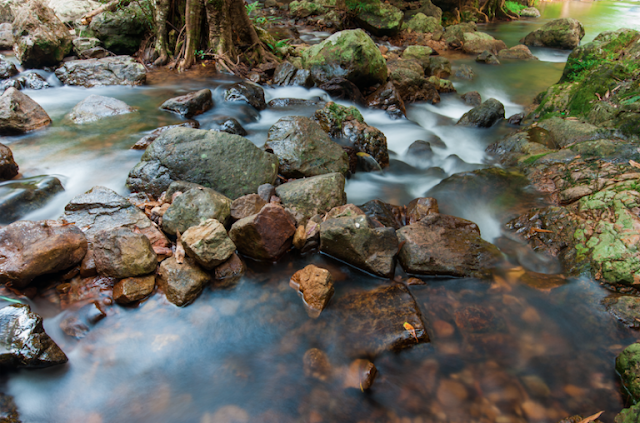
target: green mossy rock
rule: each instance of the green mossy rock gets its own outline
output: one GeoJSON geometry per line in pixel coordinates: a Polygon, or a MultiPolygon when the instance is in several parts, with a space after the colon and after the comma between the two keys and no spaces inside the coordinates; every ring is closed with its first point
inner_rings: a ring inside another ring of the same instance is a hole
{"type": "Polygon", "coordinates": [[[417,46],[408,46],[404,51],[401,56],[403,59],[414,60],[419,61],[426,73],[430,68],[430,63],[431,56],[435,53],[434,50],[429,47],[416,45],[417,46]]]}
{"type": "Polygon", "coordinates": [[[583,25],[575,19],[571,18],[564,18],[551,21],[540,28],[530,33],[519,42],[528,46],[557,48],[571,50],[577,47],[580,41],[585,35],[585,31],[583,25]]]}
{"type": "Polygon", "coordinates": [[[443,31],[443,28],[440,21],[437,17],[431,16],[427,16],[422,13],[418,13],[406,22],[406,27],[410,29],[415,32],[424,33],[433,33],[443,31]]]}
{"type": "Polygon", "coordinates": [[[636,404],[629,408],[624,409],[614,418],[614,423],[635,423],[640,421],[640,404],[636,404]]]}
{"type": "Polygon", "coordinates": [[[616,359],[616,370],[620,376],[625,390],[634,402],[638,401],[640,398],[640,343],[635,343],[624,349],[616,359]]]}
{"type": "Polygon", "coordinates": [[[374,35],[379,36],[393,36],[399,33],[402,27],[404,16],[401,10],[391,5],[383,3],[379,3],[363,9],[356,17],[356,22],[360,26],[374,35]]]}
{"type": "Polygon", "coordinates": [[[289,4],[289,10],[291,15],[298,18],[305,18],[314,15],[320,15],[326,13],[326,9],[319,2],[315,2],[304,0],[302,1],[294,1],[289,4]]]}

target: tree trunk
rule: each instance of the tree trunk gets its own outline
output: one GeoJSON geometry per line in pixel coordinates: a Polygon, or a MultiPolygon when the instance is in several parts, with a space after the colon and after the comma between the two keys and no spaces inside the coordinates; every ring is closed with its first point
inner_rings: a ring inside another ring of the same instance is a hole
{"type": "Polygon", "coordinates": [[[200,22],[202,4],[202,0],[187,0],[185,17],[187,18],[185,23],[186,27],[185,31],[186,35],[184,59],[178,68],[182,69],[189,69],[195,62],[195,54],[200,37],[201,20],[200,22]]]}
{"type": "Polygon", "coordinates": [[[170,4],[170,0],[157,0],[156,7],[156,19],[157,31],[156,50],[160,57],[153,64],[158,66],[167,64],[169,59],[167,41],[167,23],[170,4]]]}

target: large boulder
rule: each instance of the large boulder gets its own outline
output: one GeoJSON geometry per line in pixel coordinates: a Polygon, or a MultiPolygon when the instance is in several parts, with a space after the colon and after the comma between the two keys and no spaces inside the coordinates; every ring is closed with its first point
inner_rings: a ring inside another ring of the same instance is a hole
{"type": "Polygon", "coordinates": [[[51,119],[43,108],[29,97],[14,88],[9,88],[0,97],[0,135],[4,135],[19,134],[39,129],[49,125],[51,123],[51,119]]]}
{"type": "Polygon", "coordinates": [[[76,225],[70,225],[55,221],[50,220],[37,222],[29,221],[18,221],[0,229],[0,283],[10,285],[16,288],[24,288],[37,276],[54,273],[67,269],[81,262],[88,250],[88,244],[85,236],[76,225]]]}
{"type": "MultiPolygon", "coordinates": [[[[45,204],[56,194],[64,190],[62,184],[58,178],[51,176],[43,175],[27,178],[22,178],[3,183],[0,187],[0,224],[9,224],[21,218],[30,212],[37,210],[45,204]]],[[[2,167],[2,159],[0,159],[0,170],[2,167]]],[[[2,156],[0,147],[0,157],[2,156]]]]}
{"type": "Polygon", "coordinates": [[[77,124],[81,124],[93,122],[109,117],[132,113],[136,111],[136,109],[128,105],[123,101],[110,97],[99,96],[94,94],[86,98],[75,106],[67,116],[68,119],[77,124]]]}
{"type": "Polygon", "coordinates": [[[501,260],[502,256],[497,247],[481,238],[479,229],[475,223],[452,216],[430,213],[422,218],[419,222],[404,227],[396,232],[402,246],[399,255],[400,263],[406,272],[412,274],[467,277],[481,277],[501,260]]]}
{"type": "Polygon", "coordinates": [[[145,83],[146,79],[146,72],[144,66],[128,56],[115,56],[98,59],[76,60],[68,61],[55,71],[56,76],[66,85],[77,85],[89,88],[94,86],[115,85],[141,85],[145,83]]]}
{"type": "Polygon", "coordinates": [[[307,219],[317,214],[323,214],[335,207],[346,204],[346,196],[344,189],[346,181],[343,175],[338,173],[330,174],[301,179],[283,184],[276,188],[276,193],[281,200],[283,205],[296,215],[300,215],[307,219]]]}
{"type": "Polygon", "coordinates": [[[92,240],[93,257],[97,271],[101,275],[117,278],[126,278],[145,275],[155,271],[157,263],[157,258],[149,239],[141,233],[136,233],[126,228],[120,228],[115,230],[105,230],[97,233],[92,240]]]}
{"type": "Polygon", "coordinates": [[[376,36],[393,36],[399,33],[402,27],[404,15],[402,11],[394,6],[380,2],[373,6],[364,8],[357,14],[355,19],[359,26],[372,34],[376,36]]]}
{"type": "Polygon", "coordinates": [[[348,158],[341,146],[332,141],[319,124],[306,117],[298,116],[289,116],[279,119],[269,130],[267,140],[265,144],[265,149],[270,149],[278,158],[280,174],[288,178],[299,178],[337,172],[346,175],[348,168],[348,158]]]}
{"type": "Polygon", "coordinates": [[[375,275],[388,278],[392,278],[394,274],[396,257],[398,250],[398,240],[394,228],[374,228],[367,216],[353,216],[327,220],[320,225],[320,248],[322,252],[375,275]]]}
{"type": "Polygon", "coordinates": [[[132,2],[129,6],[121,8],[111,13],[101,13],[93,18],[89,27],[90,32],[101,41],[106,49],[117,54],[134,54],[139,48],[142,40],[147,29],[147,17],[142,9],[136,2],[132,2]]]}
{"type": "Polygon", "coordinates": [[[184,258],[182,263],[177,262],[175,255],[161,262],[158,272],[157,282],[159,286],[164,292],[167,299],[177,306],[182,307],[192,303],[201,293],[205,285],[212,281],[212,276],[199,267],[191,258],[184,258]]]}
{"type": "Polygon", "coordinates": [[[622,380],[625,390],[631,398],[632,402],[637,402],[640,398],[640,343],[634,343],[623,350],[616,359],[615,367],[622,380]]]}
{"type": "Polygon", "coordinates": [[[291,246],[293,236],[296,230],[296,222],[292,215],[278,205],[268,204],[257,214],[244,218],[234,223],[229,233],[230,238],[236,246],[239,252],[253,259],[274,261],[281,257],[291,246]]]}
{"type": "Polygon", "coordinates": [[[214,104],[212,98],[212,92],[208,89],[201,90],[167,100],[160,107],[161,109],[176,113],[185,117],[188,118],[201,114],[212,108],[214,104]]]}
{"type": "Polygon", "coordinates": [[[26,68],[33,68],[57,65],[71,51],[72,43],[67,27],[59,20],[52,9],[47,6],[40,0],[31,0],[26,2],[17,9],[13,25],[13,33],[15,41],[14,51],[19,62],[26,68]]]}
{"type": "Polygon", "coordinates": [[[55,342],[47,335],[43,327],[43,318],[37,314],[32,312],[27,304],[13,304],[0,309],[0,367],[7,368],[43,368],[66,363],[68,358],[55,342]]]}
{"type": "Polygon", "coordinates": [[[86,14],[100,7],[102,3],[91,0],[48,0],[48,6],[53,10],[55,14],[63,23],[72,25],[86,14]]]}
{"type": "Polygon", "coordinates": [[[215,219],[209,219],[197,226],[193,226],[182,234],[181,241],[187,255],[196,260],[196,262],[206,269],[211,270],[228,260],[235,253],[236,247],[229,237],[225,228],[220,222],[215,219]]]}
{"type": "Polygon", "coordinates": [[[423,13],[417,13],[409,20],[406,23],[407,28],[408,28],[415,32],[422,33],[432,33],[441,32],[443,29],[440,18],[433,16],[428,16],[423,13]]]}
{"type": "Polygon", "coordinates": [[[312,46],[303,52],[303,64],[306,69],[311,69],[315,67],[323,68],[329,73],[336,77],[342,77],[362,88],[378,83],[384,83],[387,78],[387,69],[385,60],[377,47],[364,31],[360,29],[337,32],[319,44],[312,46]]]}
{"type": "Polygon", "coordinates": [[[255,193],[260,185],[267,183],[274,184],[278,170],[277,157],[261,150],[246,138],[222,132],[215,132],[186,128],[174,128],[165,132],[157,138],[145,152],[139,164],[132,169],[127,180],[128,187],[134,191],[146,192],[158,197],[166,190],[173,181],[185,181],[199,184],[213,189],[232,199],[251,193],[255,193]]]}
{"type": "Polygon", "coordinates": [[[491,98],[479,105],[463,115],[456,125],[484,128],[488,128],[492,126],[501,119],[505,119],[505,112],[504,105],[496,99],[491,98]]]}
{"type": "Polygon", "coordinates": [[[229,223],[230,211],[232,200],[210,188],[198,187],[189,190],[178,196],[167,210],[163,216],[162,225],[163,230],[169,234],[174,235],[178,232],[183,233],[191,227],[199,225],[209,219],[215,219],[223,224],[229,223]]]}
{"type": "Polygon", "coordinates": [[[14,160],[12,152],[9,147],[8,147],[0,143],[0,180],[12,179],[14,177],[18,174],[19,167],[14,160]]]}
{"type": "Polygon", "coordinates": [[[547,23],[540,28],[530,33],[519,42],[528,46],[542,47],[548,47],[571,50],[577,47],[585,34],[585,30],[582,24],[577,20],[573,18],[564,18],[551,21],[547,23]]]}

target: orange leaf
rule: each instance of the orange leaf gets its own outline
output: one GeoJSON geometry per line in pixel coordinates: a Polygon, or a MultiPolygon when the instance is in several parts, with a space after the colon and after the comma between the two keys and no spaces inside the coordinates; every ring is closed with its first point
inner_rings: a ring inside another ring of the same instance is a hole
{"type": "Polygon", "coordinates": [[[599,418],[601,414],[605,411],[601,411],[584,419],[579,422],[580,423],[589,423],[594,421],[599,418]]]}
{"type": "Polygon", "coordinates": [[[419,343],[415,329],[412,325],[407,322],[404,322],[403,327],[412,334],[418,343],[419,343]]]}
{"type": "Polygon", "coordinates": [[[547,230],[537,228],[533,228],[531,229],[535,232],[542,233],[553,233],[553,231],[547,230]]]}
{"type": "Polygon", "coordinates": [[[629,164],[633,167],[638,168],[640,168],[640,164],[632,160],[629,160],[629,164]]]}

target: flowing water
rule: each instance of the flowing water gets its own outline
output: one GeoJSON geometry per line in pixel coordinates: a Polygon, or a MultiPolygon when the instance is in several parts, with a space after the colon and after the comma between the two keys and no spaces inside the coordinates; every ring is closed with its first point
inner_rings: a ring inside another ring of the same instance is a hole
{"type": "MultiPolygon", "coordinates": [[[[614,369],[615,355],[639,337],[604,311],[601,301],[610,294],[591,279],[565,279],[545,267],[541,273],[526,272],[520,264],[522,255],[532,258],[525,248],[511,243],[499,243],[512,262],[499,269],[491,282],[472,279],[422,278],[425,284],[409,286],[422,313],[431,342],[398,352],[371,357],[380,374],[368,392],[342,384],[346,366],[344,338],[338,335],[350,325],[346,320],[330,331],[323,323],[337,316],[330,304],[318,320],[310,320],[297,293],[287,285],[291,274],[310,263],[329,268],[337,284],[333,303],[346,294],[390,284],[325,256],[291,254],[275,265],[247,261],[248,272],[235,286],[223,289],[210,286],[190,307],[176,308],[157,293],[137,308],[107,307],[107,315],[81,340],[64,335],[59,324],[74,312],[60,309],[43,298],[35,299],[31,307],[45,316],[45,329],[70,357],[67,365],[47,370],[21,371],[4,376],[4,391],[14,396],[24,422],[183,422],[187,423],[266,422],[554,422],[576,413],[588,415],[604,409],[603,421],[608,421],[625,405],[614,369]],[[333,376],[324,381],[304,376],[303,353],[313,347],[326,351],[333,366],[333,376]]],[[[259,113],[246,106],[222,102],[222,89],[236,80],[203,72],[188,78],[159,74],[145,87],[109,87],[88,89],[59,86],[41,91],[26,91],[53,117],[51,128],[23,136],[2,138],[12,148],[24,178],[47,174],[59,177],[66,189],[43,207],[27,215],[27,219],[57,218],[70,198],[100,184],[127,195],[124,183],[128,172],[138,161],[142,152],[128,149],[135,141],[156,127],[180,122],[176,116],[157,110],[165,99],[198,89],[211,88],[216,102],[215,108],[196,118],[204,129],[214,128],[224,116],[236,117],[249,132],[248,138],[262,147],[268,128],[280,118],[291,114],[311,116],[315,108],[269,109],[259,113]],[[90,94],[110,95],[140,109],[137,113],[82,126],[70,125],[64,118],[73,106],[90,94]]],[[[456,120],[470,108],[450,94],[439,105],[417,104],[408,108],[408,120],[390,120],[382,111],[362,110],[366,122],[386,133],[392,162],[384,173],[358,173],[347,182],[348,201],[357,205],[376,198],[401,206],[417,196],[434,195],[442,211],[478,222],[485,239],[501,241],[501,228],[506,219],[529,207],[545,204],[543,199],[518,179],[465,178],[443,179],[457,173],[486,167],[484,148],[513,129],[503,123],[487,130],[454,127],[456,120]],[[406,154],[410,143],[438,136],[443,142],[428,167],[406,154]]],[[[484,99],[495,97],[505,104],[508,115],[523,111],[535,95],[558,80],[568,53],[547,49],[535,49],[539,62],[507,62],[500,66],[483,66],[468,58],[456,58],[454,65],[469,64],[477,75],[473,81],[453,80],[459,92],[478,90],[484,99]]],[[[542,2],[543,18],[481,27],[511,46],[530,31],[555,17],[576,17],[585,24],[589,41],[600,31],[628,27],[640,29],[640,6],[630,2],[542,2]]],[[[329,98],[320,90],[289,87],[265,90],[267,98],[329,98]]],[[[327,35],[309,33],[304,36],[311,40],[327,35]]]]}

